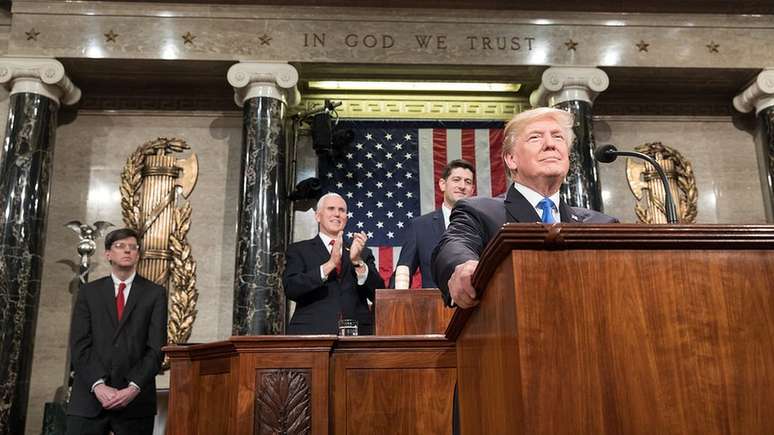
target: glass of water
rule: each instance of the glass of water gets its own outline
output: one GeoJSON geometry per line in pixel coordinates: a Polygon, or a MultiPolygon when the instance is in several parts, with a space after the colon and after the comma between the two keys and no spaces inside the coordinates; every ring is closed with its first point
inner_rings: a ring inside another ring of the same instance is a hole
{"type": "Polygon", "coordinates": [[[358,336],[358,324],[357,320],[353,319],[338,319],[338,336],[358,336]]]}

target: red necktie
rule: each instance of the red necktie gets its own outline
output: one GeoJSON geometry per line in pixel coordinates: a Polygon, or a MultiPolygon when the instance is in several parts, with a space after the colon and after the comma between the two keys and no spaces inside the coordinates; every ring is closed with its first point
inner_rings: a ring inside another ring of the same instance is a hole
{"type": "Polygon", "coordinates": [[[120,321],[122,317],[123,312],[125,303],[124,300],[124,289],[126,288],[126,284],[121,281],[118,287],[118,292],[116,298],[116,304],[118,320],[120,321]]]}
{"type": "MultiPolygon", "coordinates": [[[[340,260],[335,264],[337,276],[340,276],[341,274],[342,267],[341,260],[340,260]]],[[[338,249],[334,246],[335,244],[335,240],[331,240],[329,244],[331,246],[331,253],[333,252],[332,250],[334,249],[338,249]]]]}

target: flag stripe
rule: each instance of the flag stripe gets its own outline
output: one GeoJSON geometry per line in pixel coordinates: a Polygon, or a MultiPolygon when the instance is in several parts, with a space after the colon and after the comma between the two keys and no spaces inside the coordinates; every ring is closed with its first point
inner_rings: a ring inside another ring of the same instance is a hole
{"type": "Polygon", "coordinates": [[[447,150],[446,163],[450,162],[450,161],[462,158],[462,129],[446,129],[447,135],[446,144],[447,150]]]}
{"type": "Polygon", "coordinates": [[[418,130],[419,166],[420,194],[420,210],[421,214],[429,213],[435,209],[435,186],[433,148],[433,129],[429,129],[423,128],[418,130]]]}
{"type": "Polygon", "coordinates": [[[489,157],[490,155],[489,129],[475,129],[475,155],[476,177],[476,190],[475,195],[479,196],[490,197],[492,191],[491,178],[490,176],[491,166],[489,157]]]}
{"type": "MultiPolygon", "coordinates": [[[[461,158],[466,160],[475,166],[476,164],[475,154],[476,150],[476,145],[475,141],[476,137],[476,129],[463,129],[461,137],[461,148],[462,152],[461,154],[461,158]]],[[[473,180],[475,184],[476,180],[473,180]]]]}
{"type": "Polygon", "coordinates": [[[492,179],[492,189],[491,196],[497,196],[503,194],[506,190],[506,177],[504,164],[501,155],[502,150],[503,130],[501,129],[490,129],[489,131],[490,141],[490,172],[492,179]]]}
{"type": "Polygon", "coordinates": [[[378,249],[379,266],[378,267],[380,275],[384,281],[385,285],[385,289],[389,287],[390,278],[392,274],[394,268],[393,257],[393,248],[390,246],[380,246],[378,249]]]}
{"type": "Polygon", "coordinates": [[[417,269],[412,277],[410,285],[410,288],[413,289],[422,288],[422,277],[421,272],[419,268],[417,268],[417,269]]]}
{"type": "MultiPolygon", "coordinates": [[[[435,199],[433,209],[440,207],[443,200],[442,194],[440,192],[435,181],[441,178],[442,172],[448,161],[447,158],[447,129],[433,129],[433,180],[433,184],[435,193],[434,197],[435,199]]],[[[423,209],[421,213],[425,214],[426,213],[423,209]]]]}

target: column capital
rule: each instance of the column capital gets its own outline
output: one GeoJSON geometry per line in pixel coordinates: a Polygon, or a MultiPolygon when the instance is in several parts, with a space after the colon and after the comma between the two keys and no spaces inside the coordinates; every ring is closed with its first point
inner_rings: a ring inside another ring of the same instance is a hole
{"type": "Polygon", "coordinates": [[[774,105],[774,69],[766,69],[759,73],[753,82],[739,94],[733,98],[733,105],[736,110],[744,113],[748,113],[755,109],[756,114],[765,109],[774,105]]]}
{"type": "Polygon", "coordinates": [[[597,95],[607,89],[609,85],[609,78],[603,70],[595,67],[550,67],[543,73],[540,85],[530,96],[530,103],[533,107],[552,106],[563,102],[575,100],[585,101],[592,104],[597,95]]]}
{"type": "Polygon", "coordinates": [[[67,76],[63,65],[55,59],[41,58],[0,57],[0,83],[10,90],[10,94],[21,93],[33,93],[45,96],[59,103],[70,105],[77,103],[81,97],[81,91],[67,76]]]}
{"type": "Polygon", "coordinates": [[[300,101],[300,95],[296,86],[298,82],[298,72],[293,66],[286,63],[270,63],[245,61],[232,65],[227,72],[227,79],[230,85],[234,87],[235,95],[235,102],[239,107],[243,107],[245,100],[256,97],[267,97],[277,99],[291,106],[297,105],[300,101]]]}

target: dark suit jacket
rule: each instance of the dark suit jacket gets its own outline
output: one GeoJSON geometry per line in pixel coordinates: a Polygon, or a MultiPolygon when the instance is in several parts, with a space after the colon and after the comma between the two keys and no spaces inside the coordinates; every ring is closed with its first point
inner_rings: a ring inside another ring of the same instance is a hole
{"type": "Polygon", "coordinates": [[[373,316],[367,305],[367,299],[374,300],[375,289],[384,287],[384,282],[379,274],[370,250],[364,248],[363,259],[368,267],[368,274],[364,285],[358,286],[355,270],[349,258],[348,248],[350,244],[345,241],[345,250],[342,254],[342,276],[338,277],[334,270],[324,282],[320,275],[320,266],[329,259],[330,255],[319,236],[310,239],[291,244],[286,252],[286,264],[283,277],[283,284],[287,298],[296,303],[295,311],[287,329],[287,334],[337,334],[339,317],[358,320],[359,335],[368,335],[373,333],[373,316]]]}
{"type": "MultiPolygon", "coordinates": [[[[412,220],[406,232],[397,265],[406,265],[409,269],[410,278],[413,276],[418,266],[421,273],[423,288],[433,288],[438,287],[432,277],[431,262],[432,252],[439,241],[445,230],[444,218],[441,208],[418,217],[412,220]]],[[[393,288],[394,286],[394,275],[393,277],[393,288]]]]}
{"type": "MultiPolygon", "coordinates": [[[[511,185],[505,198],[495,198],[477,197],[458,201],[450,216],[450,224],[433,253],[432,258],[433,275],[448,306],[452,304],[448,289],[448,281],[456,266],[469,260],[478,260],[485,247],[505,223],[516,222],[528,223],[542,221],[533,206],[511,185]]],[[[559,208],[562,223],[618,223],[617,219],[599,212],[587,209],[568,206],[564,201],[560,201],[559,208]]]]}
{"type": "Polygon", "coordinates": [[[103,408],[91,389],[96,380],[103,379],[107,385],[119,389],[126,387],[131,381],[137,384],[141,390],[137,397],[124,408],[115,412],[121,418],[135,418],[156,415],[156,389],[155,378],[160,369],[163,358],[161,347],[165,344],[167,335],[167,300],[164,288],[136,274],[126,302],[121,322],[118,323],[113,282],[110,276],[88,283],[79,291],[74,310],[70,337],[73,367],[75,374],[68,414],[85,417],[96,417],[103,408]]]}

